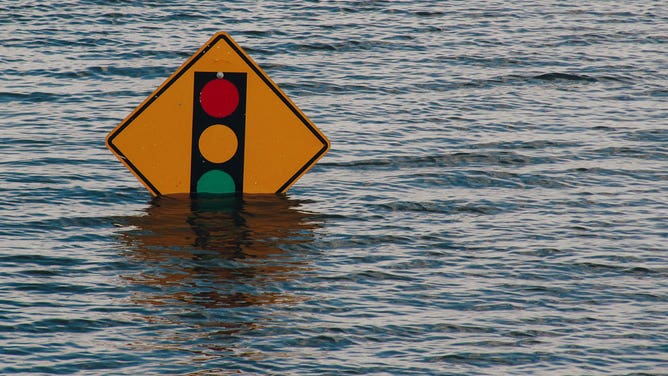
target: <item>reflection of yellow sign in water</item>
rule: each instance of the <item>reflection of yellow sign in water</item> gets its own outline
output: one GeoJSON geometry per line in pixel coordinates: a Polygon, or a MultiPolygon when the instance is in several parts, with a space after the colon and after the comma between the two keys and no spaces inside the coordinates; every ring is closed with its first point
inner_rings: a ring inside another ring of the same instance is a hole
{"type": "Polygon", "coordinates": [[[229,35],[223,32],[216,34],[107,136],[107,146],[146,187],[154,196],[183,193],[283,193],[328,151],[330,142],[229,35]]]}
{"type": "Polygon", "coordinates": [[[287,293],[277,293],[276,286],[295,278],[308,267],[308,256],[304,251],[313,240],[313,231],[319,226],[311,214],[299,210],[299,201],[272,195],[246,195],[242,200],[235,197],[205,197],[191,200],[166,197],[156,198],[145,214],[128,220],[131,229],[122,233],[126,259],[142,265],[136,274],[122,277],[138,288],[133,300],[139,303],[162,306],[215,307],[234,307],[299,302],[298,298],[287,293]]]}

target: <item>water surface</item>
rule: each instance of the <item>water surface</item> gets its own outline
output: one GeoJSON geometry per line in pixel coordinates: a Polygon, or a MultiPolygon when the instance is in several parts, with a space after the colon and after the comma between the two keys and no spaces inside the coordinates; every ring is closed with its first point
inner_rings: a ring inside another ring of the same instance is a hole
{"type": "Polygon", "coordinates": [[[665,374],[668,363],[668,267],[665,244],[668,237],[668,74],[668,9],[661,2],[627,1],[623,3],[374,1],[370,2],[149,2],[117,1],[45,2],[17,1],[0,4],[0,374],[436,374],[440,375],[509,374],[665,374]],[[332,150],[284,196],[205,199],[153,198],[104,146],[105,135],[119,123],[216,31],[228,31],[332,141],[332,150]]]}

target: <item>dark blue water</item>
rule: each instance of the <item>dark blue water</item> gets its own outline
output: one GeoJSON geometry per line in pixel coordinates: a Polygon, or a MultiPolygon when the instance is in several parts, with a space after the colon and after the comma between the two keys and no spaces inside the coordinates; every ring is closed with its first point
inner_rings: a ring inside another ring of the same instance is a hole
{"type": "Polygon", "coordinates": [[[527,374],[558,375],[668,375],[668,9],[662,1],[617,2],[426,2],[279,2],[5,1],[0,9],[0,374],[232,374],[321,375],[330,374],[424,375],[527,374]],[[104,146],[104,137],[209,38],[220,29],[230,33],[332,141],[332,150],[284,196],[189,200],[152,197],[104,146]]]}

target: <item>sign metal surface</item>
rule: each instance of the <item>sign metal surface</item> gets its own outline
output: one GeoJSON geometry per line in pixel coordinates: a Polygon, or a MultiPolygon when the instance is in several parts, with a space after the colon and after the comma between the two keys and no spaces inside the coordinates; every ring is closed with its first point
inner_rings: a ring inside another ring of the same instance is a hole
{"type": "Polygon", "coordinates": [[[146,99],[106,137],[108,147],[154,196],[185,193],[283,193],[290,187],[328,151],[330,146],[328,139],[227,33],[221,32],[216,34],[146,99]]]}

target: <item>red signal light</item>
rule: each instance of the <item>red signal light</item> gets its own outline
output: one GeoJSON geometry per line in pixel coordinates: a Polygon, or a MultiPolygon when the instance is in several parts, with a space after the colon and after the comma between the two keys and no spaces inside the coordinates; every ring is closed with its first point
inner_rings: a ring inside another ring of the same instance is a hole
{"type": "Polygon", "coordinates": [[[234,112],[239,103],[239,93],[235,85],[231,82],[223,78],[217,78],[206,83],[200,93],[200,103],[204,111],[210,116],[217,118],[222,118],[228,116],[234,112]]]}

